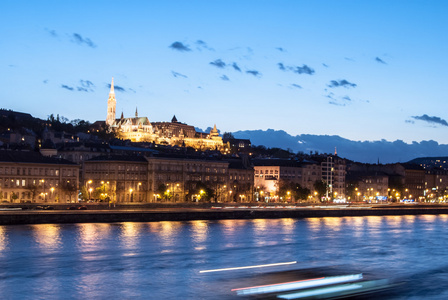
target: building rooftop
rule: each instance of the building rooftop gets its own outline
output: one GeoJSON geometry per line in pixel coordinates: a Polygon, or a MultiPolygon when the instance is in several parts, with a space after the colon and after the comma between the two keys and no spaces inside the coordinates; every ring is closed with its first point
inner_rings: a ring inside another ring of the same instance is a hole
{"type": "Polygon", "coordinates": [[[72,162],[65,159],[44,156],[39,153],[32,151],[20,151],[4,150],[0,150],[0,162],[21,163],[31,163],[52,164],[56,164],[77,165],[72,162]]]}

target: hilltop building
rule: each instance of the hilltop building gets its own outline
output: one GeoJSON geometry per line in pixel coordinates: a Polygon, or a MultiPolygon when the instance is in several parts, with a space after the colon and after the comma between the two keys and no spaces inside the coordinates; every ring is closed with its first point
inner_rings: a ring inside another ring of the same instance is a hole
{"type": "Polygon", "coordinates": [[[157,144],[185,147],[191,147],[198,150],[224,150],[224,145],[222,139],[219,135],[216,125],[207,133],[197,132],[193,126],[178,122],[175,115],[170,122],[155,122],[151,123],[147,117],[139,117],[137,108],[135,112],[135,117],[125,118],[122,112],[120,119],[116,117],[116,101],[114,89],[113,77],[108,99],[107,116],[105,123],[109,130],[114,133],[118,138],[135,142],[151,142],[157,144]]]}

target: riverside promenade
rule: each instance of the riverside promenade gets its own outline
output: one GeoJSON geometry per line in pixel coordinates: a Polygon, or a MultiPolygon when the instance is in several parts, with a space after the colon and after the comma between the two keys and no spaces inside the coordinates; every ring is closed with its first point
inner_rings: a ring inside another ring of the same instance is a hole
{"type": "Polygon", "coordinates": [[[374,216],[412,215],[437,214],[448,214],[448,205],[425,205],[421,204],[405,205],[302,205],[293,205],[281,204],[277,205],[229,204],[215,204],[193,205],[182,204],[132,205],[123,205],[112,207],[97,204],[83,205],[54,205],[50,207],[42,205],[0,205],[0,225],[39,224],[93,223],[136,222],[181,221],[204,220],[253,219],[304,218],[374,216]]]}

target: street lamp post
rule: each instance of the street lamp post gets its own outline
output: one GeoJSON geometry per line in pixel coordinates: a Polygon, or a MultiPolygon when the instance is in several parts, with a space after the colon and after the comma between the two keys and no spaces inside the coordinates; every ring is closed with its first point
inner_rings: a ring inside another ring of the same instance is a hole
{"type": "Polygon", "coordinates": [[[45,184],[45,180],[43,179],[41,180],[43,187],[43,193],[44,201],[45,203],[47,199],[46,199],[45,184]]]}
{"type": "Polygon", "coordinates": [[[89,201],[91,197],[91,192],[92,188],[89,188],[89,187],[92,182],[92,180],[88,180],[86,183],[86,191],[89,191],[89,201]]]}

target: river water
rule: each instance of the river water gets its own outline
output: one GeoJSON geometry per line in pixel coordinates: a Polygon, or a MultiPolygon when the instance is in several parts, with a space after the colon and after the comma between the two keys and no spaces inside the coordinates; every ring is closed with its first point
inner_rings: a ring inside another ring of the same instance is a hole
{"type": "Polygon", "coordinates": [[[215,269],[297,261],[293,268],[322,268],[339,266],[356,269],[383,278],[404,280],[407,284],[396,292],[388,295],[388,299],[448,299],[448,215],[424,215],[420,216],[389,216],[261,220],[237,220],[145,223],[63,224],[0,226],[0,299],[235,299],[230,290],[238,286],[238,278],[263,272],[258,269],[204,273],[199,271],[215,269]]]}

